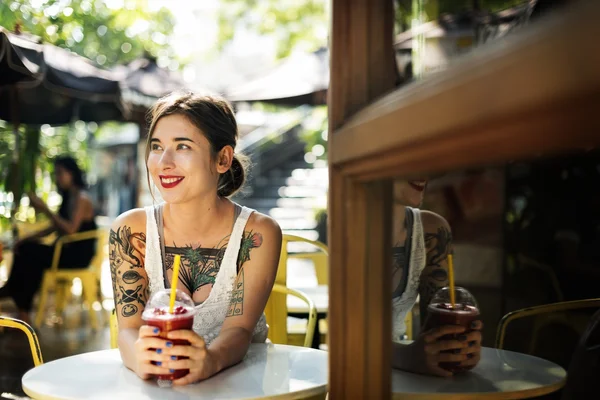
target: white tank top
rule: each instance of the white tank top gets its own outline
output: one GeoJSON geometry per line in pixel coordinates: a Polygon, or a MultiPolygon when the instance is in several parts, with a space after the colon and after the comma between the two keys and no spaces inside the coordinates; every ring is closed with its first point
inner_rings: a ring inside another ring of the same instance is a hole
{"type": "MultiPolygon", "coordinates": [[[[237,275],[237,260],[242,238],[247,221],[254,210],[242,206],[242,211],[235,221],[229,242],[209,296],[203,303],[196,306],[196,314],[193,329],[198,335],[202,336],[208,345],[218,336],[229,309],[231,297],[237,275]]],[[[165,289],[160,239],[153,206],[145,207],[146,215],[146,235],[145,268],[148,276],[150,297],[159,290],[165,289]]],[[[258,321],[253,334],[252,342],[266,342],[268,330],[264,313],[258,321]]]]}
{"type": "Polygon", "coordinates": [[[401,296],[392,299],[392,340],[398,342],[406,332],[405,318],[409,311],[412,310],[417,298],[421,273],[425,266],[426,262],[426,253],[423,227],[421,219],[420,210],[411,208],[414,218],[413,223],[412,238],[410,246],[410,252],[408,277],[405,289],[401,296]]]}

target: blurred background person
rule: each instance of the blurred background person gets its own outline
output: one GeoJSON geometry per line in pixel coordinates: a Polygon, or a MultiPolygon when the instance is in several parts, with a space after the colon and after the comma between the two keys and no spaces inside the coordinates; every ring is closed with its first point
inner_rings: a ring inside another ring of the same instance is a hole
{"type": "MultiPolygon", "coordinates": [[[[0,299],[6,297],[12,297],[18,309],[18,318],[28,322],[34,296],[41,284],[44,270],[50,267],[56,244],[46,245],[37,240],[57,231],[59,236],[97,229],[94,219],[94,205],[85,190],[86,186],[83,174],[74,158],[67,156],[60,156],[55,159],[54,172],[57,189],[62,198],[61,204],[57,213],[53,213],[42,199],[38,197],[33,193],[28,194],[31,206],[49,218],[51,225],[47,228],[20,239],[14,244],[14,257],[8,281],[4,287],[0,288],[0,299]]],[[[88,266],[95,253],[96,239],[91,239],[63,245],[59,264],[60,268],[84,268],[88,266]]]]}

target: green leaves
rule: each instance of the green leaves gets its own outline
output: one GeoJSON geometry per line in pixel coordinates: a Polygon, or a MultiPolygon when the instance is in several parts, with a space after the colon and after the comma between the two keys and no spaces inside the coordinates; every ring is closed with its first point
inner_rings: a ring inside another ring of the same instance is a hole
{"type": "Polygon", "coordinates": [[[277,56],[281,58],[287,56],[295,47],[301,47],[307,51],[313,51],[327,44],[327,31],[328,25],[327,0],[222,0],[219,12],[219,26],[218,45],[222,48],[235,37],[235,32],[243,29],[255,32],[261,35],[275,36],[277,40],[277,56]]]}
{"type": "Polygon", "coordinates": [[[110,66],[119,63],[127,63],[147,53],[155,57],[162,56],[167,64],[175,56],[167,45],[168,40],[155,40],[159,37],[168,38],[173,32],[174,18],[170,11],[164,8],[154,11],[150,11],[147,0],[128,0],[123,2],[124,7],[117,9],[109,8],[106,1],[97,0],[45,1],[34,2],[35,8],[30,0],[8,0],[0,3],[0,25],[12,31],[19,20],[22,24],[22,31],[39,36],[45,41],[66,48],[93,60],[103,66],[110,66]]]}

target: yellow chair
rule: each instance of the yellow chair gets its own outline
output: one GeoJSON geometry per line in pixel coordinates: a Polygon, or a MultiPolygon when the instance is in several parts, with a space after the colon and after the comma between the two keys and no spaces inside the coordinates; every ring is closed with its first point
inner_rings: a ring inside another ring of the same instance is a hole
{"type": "Polygon", "coordinates": [[[561,302],[531,307],[510,312],[503,317],[498,326],[496,338],[496,348],[503,349],[504,345],[507,327],[512,322],[518,319],[529,317],[535,318],[529,346],[529,354],[533,354],[536,347],[538,335],[539,331],[546,325],[554,323],[563,324],[577,329],[581,329],[581,334],[587,325],[587,319],[584,321],[575,321],[571,318],[567,318],[566,311],[580,310],[588,308],[596,309],[600,309],[600,298],[595,299],[591,299],[561,302]]]}
{"type": "MultiPolygon", "coordinates": [[[[302,300],[307,303],[309,310],[309,316],[307,325],[305,338],[303,343],[304,347],[311,347],[317,318],[317,312],[315,304],[310,298],[300,291],[289,288],[279,284],[274,284],[272,291],[284,295],[291,295],[301,299],[302,300]]],[[[118,348],[118,321],[115,308],[113,309],[110,316],[110,345],[112,349],[118,348]]],[[[267,315],[267,322],[271,327],[273,322],[267,315]]]]}
{"type": "Polygon", "coordinates": [[[287,260],[290,258],[311,260],[314,264],[318,285],[328,285],[328,261],[329,249],[327,245],[321,242],[308,239],[294,235],[284,234],[282,238],[282,247],[279,264],[278,277],[282,272],[286,273],[287,267],[287,260]],[[287,245],[292,242],[297,242],[306,243],[315,247],[321,251],[313,252],[289,253],[287,249],[287,245]]]}
{"type": "MultiPolygon", "coordinates": [[[[306,331],[303,343],[303,347],[311,347],[314,335],[317,318],[317,310],[313,301],[304,293],[298,290],[287,287],[276,283],[273,287],[272,294],[275,293],[285,295],[291,295],[304,301],[308,306],[309,311],[308,316],[308,321],[306,327],[306,331]]],[[[266,313],[267,322],[269,325],[269,331],[271,327],[279,323],[272,319],[273,313],[266,313]]],[[[286,317],[283,324],[286,330],[285,338],[289,339],[289,335],[287,333],[288,326],[287,325],[287,317],[286,317]]],[[[290,344],[287,339],[285,343],[275,342],[273,343],[286,344],[290,344]]],[[[287,315],[287,301],[285,304],[285,314],[287,315]]]]}
{"type": "MultiPolygon", "coordinates": [[[[304,333],[297,333],[289,334],[288,327],[287,294],[274,291],[269,298],[266,306],[265,311],[269,324],[269,339],[274,343],[280,344],[297,343],[301,341],[300,336],[304,336],[304,333]]],[[[288,253],[288,244],[292,242],[302,242],[307,243],[316,247],[327,256],[328,252],[328,247],[324,244],[320,242],[310,240],[299,236],[284,234],[282,238],[282,245],[275,284],[287,287],[287,263],[288,259],[293,257],[312,258],[314,253],[288,253]]],[[[321,275],[318,270],[321,269],[327,272],[327,262],[325,261],[325,268],[317,268],[317,276],[321,275]]]]}
{"type": "Polygon", "coordinates": [[[413,309],[410,309],[405,318],[406,333],[405,333],[407,341],[408,340],[413,340],[413,309]]]}
{"type": "Polygon", "coordinates": [[[28,339],[33,360],[35,366],[39,366],[43,363],[43,359],[41,350],[38,338],[34,330],[31,326],[24,322],[20,320],[7,317],[0,316],[0,326],[5,327],[18,329],[24,332],[28,339]]]}
{"type": "Polygon", "coordinates": [[[107,236],[104,230],[99,229],[97,230],[82,232],[63,236],[57,240],[50,269],[44,273],[39,304],[35,322],[36,327],[42,324],[49,292],[54,288],[56,296],[56,309],[57,313],[61,313],[70,295],[70,290],[74,279],[79,278],[82,284],[84,301],[88,306],[91,325],[93,329],[98,329],[98,323],[96,314],[93,308],[93,304],[97,299],[102,306],[102,298],[100,290],[101,268],[103,262],[105,258],[105,240],[107,236]],[[96,253],[88,268],[76,269],[59,269],[59,262],[63,244],[92,239],[97,238],[96,253]]]}
{"type": "Polygon", "coordinates": [[[111,349],[115,349],[118,348],[118,322],[116,314],[116,309],[113,309],[110,316],[110,322],[109,326],[110,330],[110,345],[111,349]]]}

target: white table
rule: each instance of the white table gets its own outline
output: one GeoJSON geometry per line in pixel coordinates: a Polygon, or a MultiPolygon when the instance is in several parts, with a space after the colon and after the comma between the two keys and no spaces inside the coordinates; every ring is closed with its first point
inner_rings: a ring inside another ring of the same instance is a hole
{"type": "Polygon", "coordinates": [[[430,400],[441,399],[449,400],[454,399],[524,399],[544,395],[558,390],[564,386],[566,378],[566,371],[558,365],[546,360],[524,354],[483,347],[480,363],[471,371],[449,378],[444,378],[421,375],[392,369],[392,383],[393,399],[426,399],[430,400]]]}
{"type": "MultiPolygon", "coordinates": [[[[329,296],[329,290],[328,285],[318,285],[320,286],[306,287],[298,287],[288,286],[294,289],[301,291],[314,301],[318,314],[327,314],[328,310],[329,296]]],[[[308,306],[305,302],[298,298],[293,296],[288,296],[287,301],[288,313],[293,314],[308,314],[309,311],[308,306]]]]}
{"type": "Polygon", "coordinates": [[[221,372],[212,378],[193,385],[161,388],[153,381],[143,381],[123,365],[118,350],[106,350],[82,354],[53,361],[30,370],[22,377],[22,385],[26,394],[35,399],[171,399],[254,399],[275,396],[279,399],[308,397],[326,393],[328,374],[328,354],[323,351],[299,347],[268,344],[252,344],[246,357],[241,363],[221,372]]]}

